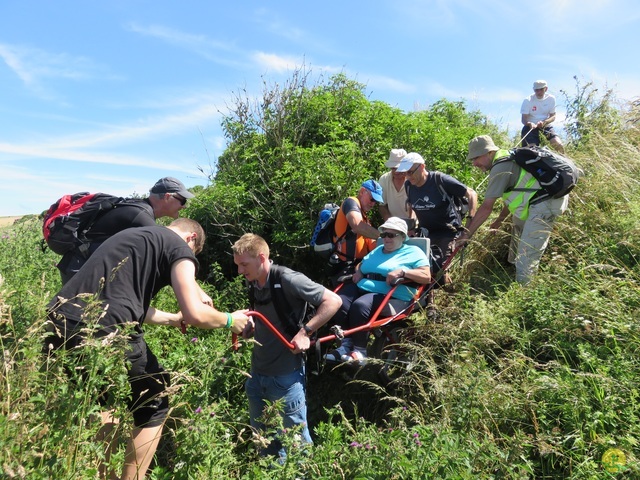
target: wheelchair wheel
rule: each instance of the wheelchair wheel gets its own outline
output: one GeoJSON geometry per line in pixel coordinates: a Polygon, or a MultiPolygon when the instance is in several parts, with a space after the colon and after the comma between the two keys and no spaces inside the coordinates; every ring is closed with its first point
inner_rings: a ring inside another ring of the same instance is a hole
{"type": "Polygon", "coordinates": [[[403,322],[396,325],[390,325],[384,328],[376,338],[373,343],[371,353],[373,357],[382,361],[375,364],[379,366],[378,375],[383,384],[387,385],[397,380],[404,375],[412,370],[415,363],[415,353],[407,343],[412,335],[412,328],[408,327],[406,323],[403,322]]]}

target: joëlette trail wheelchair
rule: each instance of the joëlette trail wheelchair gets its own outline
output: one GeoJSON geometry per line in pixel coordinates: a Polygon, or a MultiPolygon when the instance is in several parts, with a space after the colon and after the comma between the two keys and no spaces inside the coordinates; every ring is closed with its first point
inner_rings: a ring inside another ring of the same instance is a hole
{"type": "MultiPolygon", "coordinates": [[[[328,324],[321,328],[316,338],[311,341],[315,349],[315,365],[310,365],[309,371],[319,373],[325,365],[322,360],[322,349],[357,332],[364,331],[372,332],[374,338],[368,349],[368,357],[375,359],[369,363],[375,368],[382,382],[387,384],[412,369],[412,355],[406,347],[406,341],[411,337],[410,316],[415,312],[425,307],[428,293],[437,286],[462,247],[457,247],[442,264],[430,283],[422,285],[412,284],[418,290],[410,303],[392,298],[397,284],[386,294],[382,302],[366,323],[357,327],[344,330],[338,326],[328,324]]],[[[251,310],[248,315],[253,316],[254,321],[261,321],[287,348],[294,349],[292,342],[262,314],[251,310]]],[[[431,258],[429,238],[411,237],[406,240],[408,244],[418,246],[431,258]]],[[[342,276],[334,291],[338,293],[346,281],[350,281],[350,275],[342,276]]],[[[233,335],[234,348],[238,348],[237,337],[233,335]]]]}

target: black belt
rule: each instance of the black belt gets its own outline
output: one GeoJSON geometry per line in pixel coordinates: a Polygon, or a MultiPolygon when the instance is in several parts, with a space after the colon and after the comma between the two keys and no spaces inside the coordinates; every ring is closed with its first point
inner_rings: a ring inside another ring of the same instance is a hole
{"type": "Polygon", "coordinates": [[[386,281],[386,276],[384,276],[380,274],[375,273],[372,273],[364,275],[364,278],[370,279],[371,280],[386,281]]]}

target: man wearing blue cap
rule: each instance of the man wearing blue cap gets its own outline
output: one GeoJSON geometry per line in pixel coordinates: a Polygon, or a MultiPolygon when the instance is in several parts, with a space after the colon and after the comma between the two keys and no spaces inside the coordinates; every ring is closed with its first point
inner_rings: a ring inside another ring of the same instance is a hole
{"type": "Polygon", "coordinates": [[[379,231],[371,225],[366,214],[378,203],[383,203],[382,188],[376,180],[367,180],[361,184],[357,196],[345,199],[336,217],[334,243],[336,247],[336,252],[341,262],[351,262],[362,259],[365,255],[374,249],[376,240],[379,236],[379,231]]]}

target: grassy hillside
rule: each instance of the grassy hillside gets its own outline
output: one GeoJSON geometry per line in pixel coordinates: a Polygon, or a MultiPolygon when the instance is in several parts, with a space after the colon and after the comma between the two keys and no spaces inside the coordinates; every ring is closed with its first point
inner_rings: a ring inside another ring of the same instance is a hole
{"type": "MultiPolygon", "coordinates": [[[[171,329],[149,329],[150,344],[173,374],[172,411],[151,477],[158,479],[267,478],[385,479],[390,478],[602,479],[639,477],[640,399],[639,261],[640,230],[639,220],[640,141],[637,110],[631,108],[617,128],[595,128],[569,151],[587,174],[571,197],[570,210],[558,222],[540,272],[528,287],[512,283],[513,271],[504,263],[508,234],[479,234],[452,272],[455,281],[451,290],[438,292],[439,320],[431,323],[422,315],[415,315],[415,333],[408,347],[415,353],[416,365],[402,380],[383,388],[367,370],[351,381],[334,371],[310,379],[309,400],[315,446],[310,457],[293,451],[286,466],[275,468],[255,454],[255,438],[250,437],[242,382],[249,363],[248,346],[233,354],[226,333],[190,331],[186,337],[171,329]]],[[[95,405],[88,400],[99,379],[91,375],[82,380],[84,389],[71,384],[59,364],[44,364],[39,352],[46,303],[59,288],[55,254],[39,251],[38,220],[27,217],[3,232],[0,242],[0,337],[4,354],[0,380],[0,465],[2,478],[93,478],[102,452],[94,438],[98,428],[95,405]]],[[[117,345],[97,345],[87,362],[91,371],[109,371],[116,399],[126,394],[126,381],[117,362],[117,345]]],[[[164,292],[157,301],[160,308],[176,308],[173,296],[164,292]]],[[[132,426],[121,406],[116,413],[122,420],[121,436],[132,426]]],[[[215,298],[217,305],[237,299],[215,298]]],[[[122,448],[112,462],[122,463],[122,448]]],[[[296,442],[292,431],[287,440],[296,442]]]]}

